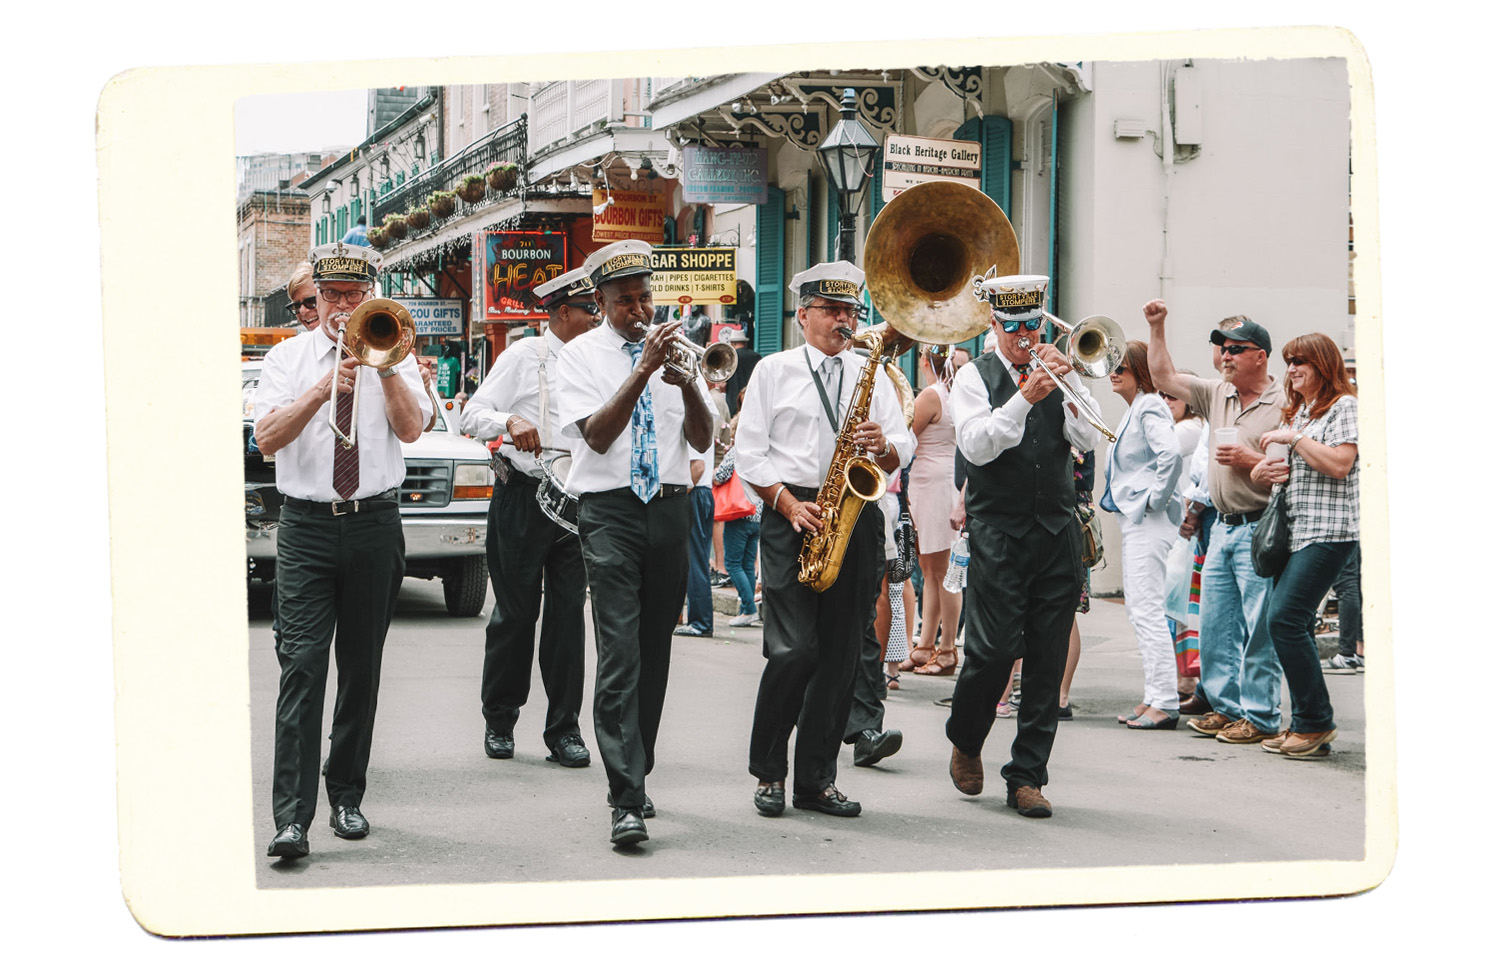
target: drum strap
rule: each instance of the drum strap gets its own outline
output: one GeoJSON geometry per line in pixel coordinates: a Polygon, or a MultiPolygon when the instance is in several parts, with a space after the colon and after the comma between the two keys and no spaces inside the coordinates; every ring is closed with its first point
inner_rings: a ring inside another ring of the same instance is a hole
{"type": "Polygon", "coordinates": [[[539,396],[539,415],[541,426],[541,443],[544,448],[551,448],[553,439],[551,432],[549,390],[545,364],[550,354],[545,335],[538,339],[538,374],[539,396]]]}

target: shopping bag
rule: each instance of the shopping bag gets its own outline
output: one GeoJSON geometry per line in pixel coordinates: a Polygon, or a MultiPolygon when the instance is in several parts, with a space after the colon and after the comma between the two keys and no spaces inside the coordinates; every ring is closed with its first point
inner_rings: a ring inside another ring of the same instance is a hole
{"type": "Polygon", "coordinates": [[[755,512],[755,505],[746,494],[736,469],[725,482],[713,486],[713,492],[715,511],[715,521],[729,521],[749,516],[755,512]]]}
{"type": "Polygon", "coordinates": [[[1166,562],[1164,586],[1164,608],[1166,615],[1183,625],[1188,618],[1193,566],[1193,539],[1179,536],[1169,551],[1166,562]]]}

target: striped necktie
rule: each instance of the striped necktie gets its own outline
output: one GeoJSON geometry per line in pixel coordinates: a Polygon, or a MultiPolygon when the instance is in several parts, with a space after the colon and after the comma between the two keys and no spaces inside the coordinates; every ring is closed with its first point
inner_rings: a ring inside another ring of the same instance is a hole
{"type": "MultiPolygon", "coordinates": [[[[359,486],[359,454],[358,445],[348,448],[335,436],[333,440],[334,451],[333,484],[336,494],[345,499],[353,498],[359,486]]],[[[354,397],[358,392],[357,380],[354,391],[338,395],[336,405],[336,421],[342,434],[351,435],[351,431],[354,397]]]]}

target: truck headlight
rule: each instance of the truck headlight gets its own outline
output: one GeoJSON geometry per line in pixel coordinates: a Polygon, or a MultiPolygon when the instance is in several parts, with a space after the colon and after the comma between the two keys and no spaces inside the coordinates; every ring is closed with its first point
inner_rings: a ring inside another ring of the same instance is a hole
{"type": "Polygon", "coordinates": [[[474,499],[490,499],[492,492],[492,472],[487,463],[459,463],[455,468],[453,491],[453,500],[474,499]]]}

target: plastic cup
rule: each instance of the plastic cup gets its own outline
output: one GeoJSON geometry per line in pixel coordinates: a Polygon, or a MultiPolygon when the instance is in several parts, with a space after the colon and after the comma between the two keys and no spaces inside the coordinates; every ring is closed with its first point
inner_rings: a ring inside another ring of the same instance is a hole
{"type": "Polygon", "coordinates": [[[1214,429],[1215,441],[1216,446],[1232,446],[1238,444],[1238,429],[1235,427],[1228,427],[1224,428],[1214,429]]]}
{"type": "Polygon", "coordinates": [[[1267,457],[1275,461],[1287,462],[1289,458],[1289,446],[1284,443],[1272,443],[1267,446],[1266,453],[1267,457]]]}

